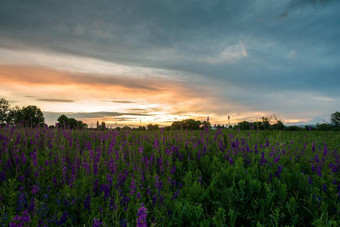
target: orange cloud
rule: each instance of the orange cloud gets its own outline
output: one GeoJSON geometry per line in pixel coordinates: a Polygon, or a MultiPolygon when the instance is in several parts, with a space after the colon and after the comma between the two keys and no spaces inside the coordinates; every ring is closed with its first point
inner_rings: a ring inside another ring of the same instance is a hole
{"type": "Polygon", "coordinates": [[[45,111],[62,112],[70,112],[123,111],[130,109],[138,109],[145,108],[147,113],[152,113],[154,117],[146,117],[151,123],[157,117],[159,121],[168,120],[179,117],[179,112],[186,116],[190,115],[194,117],[199,113],[206,112],[205,104],[209,103],[208,98],[200,95],[204,94],[204,89],[190,84],[181,84],[176,81],[164,78],[157,78],[137,77],[131,78],[118,75],[100,75],[85,73],[79,73],[63,71],[44,67],[0,65],[0,88],[4,87],[15,93],[29,98],[32,96],[35,101],[39,101],[38,105],[45,111]],[[112,100],[110,102],[102,100],[112,100]]]}

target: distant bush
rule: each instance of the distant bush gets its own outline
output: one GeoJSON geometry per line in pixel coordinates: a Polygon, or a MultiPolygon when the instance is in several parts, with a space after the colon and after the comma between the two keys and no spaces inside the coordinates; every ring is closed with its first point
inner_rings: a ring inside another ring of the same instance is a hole
{"type": "Polygon", "coordinates": [[[303,128],[296,126],[289,126],[285,128],[285,130],[290,131],[298,131],[303,130],[303,128]]]}

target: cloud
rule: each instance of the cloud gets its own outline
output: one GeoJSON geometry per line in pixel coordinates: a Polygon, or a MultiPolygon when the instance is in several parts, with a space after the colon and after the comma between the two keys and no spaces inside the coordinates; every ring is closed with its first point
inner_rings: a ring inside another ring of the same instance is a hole
{"type": "Polygon", "coordinates": [[[243,42],[240,42],[240,44],[230,46],[221,51],[218,55],[212,57],[208,57],[204,60],[207,60],[205,61],[212,64],[227,63],[232,63],[237,61],[244,57],[246,57],[248,56],[244,45],[243,42]]]}
{"type": "Polygon", "coordinates": [[[116,117],[121,116],[148,116],[149,114],[142,113],[144,114],[129,112],[107,112],[103,111],[95,112],[54,112],[44,111],[44,115],[45,114],[49,116],[59,116],[64,114],[65,115],[69,117],[78,118],[80,119],[97,118],[116,117]]]}
{"type": "Polygon", "coordinates": [[[39,98],[35,100],[38,100],[36,101],[51,102],[64,102],[69,103],[74,102],[74,100],[64,99],[59,99],[43,98],[39,98]]]}
{"type": "Polygon", "coordinates": [[[314,6],[324,5],[333,1],[334,0],[291,0],[287,5],[285,10],[280,14],[278,16],[279,19],[283,19],[287,18],[291,10],[292,11],[298,9],[303,8],[307,6],[314,6]]]}
{"type": "MultiPolygon", "coordinates": [[[[303,0],[281,1],[274,4],[269,0],[255,1],[166,1],[161,3],[157,1],[116,1],[102,0],[95,3],[85,0],[80,3],[62,0],[53,2],[39,1],[12,1],[4,2],[0,10],[0,93],[26,104],[23,95],[52,99],[57,98],[74,100],[74,103],[58,103],[58,107],[70,111],[74,107],[78,111],[101,110],[119,112],[131,112],[127,109],[152,109],[163,118],[165,114],[180,114],[197,117],[208,114],[217,119],[224,119],[224,115],[231,114],[239,119],[251,118],[259,113],[278,112],[288,119],[316,119],[330,113],[339,102],[340,93],[339,88],[340,52],[339,37],[340,1],[303,0]],[[105,102],[101,100],[110,100],[118,102],[105,102]]],[[[57,111],[53,106],[46,102],[40,102],[43,109],[57,111]]]]}
{"type": "Polygon", "coordinates": [[[110,86],[121,86],[129,89],[133,89],[147,91],[156,91],[160,88],[156,87],[158,83],[162,83],[162,79],[154,80],[156,79],[140,78],[127,78],[123,76],[117,75],[100,75],[96,74],[74,73],[70,72],[51,69],[44,67],[18,66],[6,65],[0,65],[0,79],[5,82],[5,81],[9,82],[25,84],[29,85],[31,84],[51,86],[52,85],[72,85],[76,84],[78,86],[91,86],[102,87],[104,88],[110,86]]]}
{"type": "Polygon", "coordinates": [[[121,100],[114,100],[116,101],[112,101],[110,102],[116,103],[120,103],[124,104],[131,103],[137,103],[135,101],[121,100]]]}

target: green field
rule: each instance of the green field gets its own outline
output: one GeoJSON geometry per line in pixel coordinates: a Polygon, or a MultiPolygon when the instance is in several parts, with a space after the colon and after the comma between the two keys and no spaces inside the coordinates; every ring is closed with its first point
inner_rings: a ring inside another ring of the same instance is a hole
{"type": "Polygon", "coordinates": [[[83,225],[90,226],[242,226],[309,226],[340,226],[340,132],[300,131],[246,131],[226,130],[171,131],[91,130],[73,130],[38,128],[0,128],[0,225],[9,226],[57,226],[83,225]]]}

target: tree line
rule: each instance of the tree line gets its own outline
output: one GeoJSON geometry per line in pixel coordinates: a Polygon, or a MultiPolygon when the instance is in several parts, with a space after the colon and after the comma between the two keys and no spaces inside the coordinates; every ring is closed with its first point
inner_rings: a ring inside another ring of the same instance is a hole
{"type": "Polygon", "coordinates": [[[43,114],[41,110],[36,106],[31,105],[24,107],[19,108],[21,107],[16,106],[12,108],[9,103],[8,101],[1,97],[0,102],[0,125],[20,125],[26,127],[32,127],[43,126],[45,123],[45,119],[43,114]]]}
{"type": "MultiPolygon", "coordinates": [[[[41,127],[46,126],[45,122],[45,118],[40,108],[36,107],[38,106],[31,105],[23,107],[17,107],[19,106],[11,107],[8,101],[1,97],[0,102],[0,125],[4,126],[7,125],[14,125],[26,127],[41,127]]],[[[80,129],[87,128],[87,124],[73,118],[69,118],[64,115],[60,115],[57,120],[59,122],[55,125],[58,127],[73,129],[80,129]]]]}
{"type": "MultiPolygon", "coordinates": [[[[19,125],[25,127],[41,127],[46,125],[44,116],[41,110],[37,106],[31,105],[23,107],[11,107],[8,101],[1,97],[0,102],[0,125],[4,126],[7,125],[19,125]]],[[[296,126],[285,126],[281,120],[276,115],[272,115],[268,117],[262,117],[260,121],[251,122],[243,121],[233,126],[227,126],[232,129],[247,130],[304,130],[302,129],[311,130],[320,130],[324,131],[331,130],[340,130],[340,112],[337,112],[330,114],[330,123],[319,123],[314,126],[309,126],[307,125],[303,128],[296,126]]],[[[192,119],[184,119],[186,120],[172,122],[171,126],[163,127],[163,130],[202,130],[208,128],[212,128],[210,122],[205,121],[203,122],[192,119]]],[[[60,115],[57,120],[56,127],[72,129],[84,129],[89,128],[87,124],[74,118],[70,118],[65,115],[60,115]]],[[[157,124],[149,124],[146,126],[140,126],[137,128],[133,128],[133,130],[145,131],[146,130],[159,130],[160,126],[157,124]]],[[[98,120],[97,125],[97,130],[105,130],[108,128],[103,120],[100,124],[98,120]]],[[[116,130],[121,130],[132,129],[125,125],[123,128],[117,127],[116,130]]],[[[215,125],[214,128],[225,128],[225,125],[215,125]]]]}

